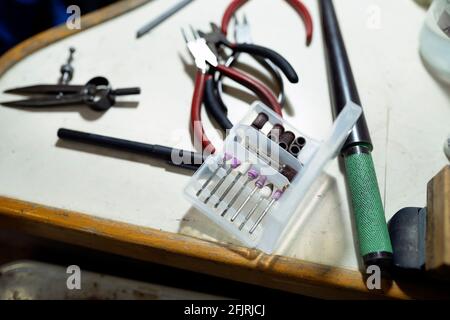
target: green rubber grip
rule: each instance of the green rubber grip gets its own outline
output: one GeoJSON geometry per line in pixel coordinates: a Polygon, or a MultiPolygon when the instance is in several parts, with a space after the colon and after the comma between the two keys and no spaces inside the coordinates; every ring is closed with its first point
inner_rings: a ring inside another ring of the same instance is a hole
{"type": "Polygon", "coordinates": [[[370,153],[356,153],[345,156],[345,164],[346,172],[356,224],[359,241],[360,252],[362,256],[372,253],[381,252],[387,252],[392,253],[392,247],[387,227],[385,216],[373,162],[372,157],[370,153]]]}

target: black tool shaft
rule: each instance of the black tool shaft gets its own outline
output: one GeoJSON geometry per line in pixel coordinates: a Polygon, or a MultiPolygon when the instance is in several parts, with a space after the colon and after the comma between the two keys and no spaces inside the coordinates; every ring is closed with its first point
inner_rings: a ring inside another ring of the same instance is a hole
{"type": "Polygon", "coordinates": [[[245,43],[241,44],[236,44],[232,45],[232,49],[243,53],[247,53],[251,55],[264,58],[270,61],[283,72],[287,79],[292,83],[298,83],[299,79],[298,75],[295,70],[289,62],[281,55],[277,52],[269,48],[258,45],[252,44],[245,43]]]}
{"type": "Polygon", "coordinates": [[[202,154],[194,152],[158,145],[149,144],[111,137],[90,133],[61,128],[59,129],[57,134],[60,139],[69,140],[83,143],[112,149],[130,152],[149,156],[170,162],[177,165],[179,159],[183,158],[183,165],[189,165],[197,168],[203,161],[202,154]]]}
{"type": "Polygon", "coordinates": [[[136,95],[141,93],[141,91],[139,87],[132,87],[130,88],[126,88],[116,89],[111,92],[113,95],[117,96],[132,95],[136,95]]]}
{"type": "MultiPolygon", "coordinates": [[[[330,0],[320,0],[319,2],[321,11],[324,42],[325,43],[330,80],[331,95],[333,99],[334,116],[337,116],[349,101],[351,101],[361,106],[361,102],[356,85],[349,60],[332,1],[330,0]]],[[[372,150],[372,144],[366,121],[364,115],[361,116],[344,145],[342,149],[343,152],[349,148],[358,145],[364,145],[372,150]]]]}

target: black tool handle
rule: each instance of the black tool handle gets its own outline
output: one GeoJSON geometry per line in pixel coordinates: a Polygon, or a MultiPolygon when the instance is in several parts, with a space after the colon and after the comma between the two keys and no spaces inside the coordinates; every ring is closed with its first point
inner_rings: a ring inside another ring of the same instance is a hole
{"type": "Polygon", "coordinates": [[[116,96],[134,95],[140,94],[141,93],[141,89],[138,87],[132,87],[130,88],[126,88],[116,89],[112,91],[112,94],[116,96]]]}
{"type": "Polygon", "coordinates": [[[205,107],[207,111],[217,122],[221,128],[225,130],[230,129],[234,126],[228,118],[223,106],[222,106],[221,102],[218,97],[215,86],[214,80],[211,76],[205,83],[204,99],[205,107]]]}
{"type": "Polygon", "coordinates": [[[296,83],[300,80],[295,70],[289,62],[282,56],[278,53],[271,49],[261,46],[253,44],[234,44],[232,48],[236,51],[242,52],[261,57],[268,59],[274,63],[285,75],[291,83],[296,83]]]}
{"type": "Polygon", "coordinates": [[[283,108],[286,102],[286,96],[284,92],[284,85],[283,78],[279,70],[274,64],[273,62],[267,59],[258,56],[254,56],[255,60],[264,68],[269,72],[276,82],[278,86],[279,93],[278,96],[278,100],[280,104],[283,108]]]}
{"type": "Polygon", "coordinates": [[[58,130],[57,134],[60,139],[69,140],[83,143],[118,150],[141,154],[149,156],[170,162],[174,165],[178,165],[183,168],[192,167],[199,167],[202,163],[204,158],[202,154],[194,152],[158,145],[149,144],[111,137],[90,133],[61,128],[58,130]],[[175,161],[182,158],[187,161],[180,163],[175,161]],[[178,159],[174,159],[172,155],[176,155],[178,159]]]}

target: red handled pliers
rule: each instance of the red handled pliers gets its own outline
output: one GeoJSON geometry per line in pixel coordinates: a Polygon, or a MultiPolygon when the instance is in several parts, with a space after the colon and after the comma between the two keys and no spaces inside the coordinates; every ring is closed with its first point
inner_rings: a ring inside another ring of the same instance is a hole
{"type": "MultiPolygon", "coordinates": [[[[309,11],[305,5],[299,0],[285,0],[292,6],[295,11],[300,15],[304,22],[306,31],[306,44],[308,45],[312,42],[313,28],[313,24],[311,15],[309,11]]],[[[226,35],[228,30],[229,22],[230,24],[231,19],[238,9],[250,0],[233,0],[229,5],[226,10],[224,14],[222,19],[221,28],[222,32],[226,35]]]]}
{"type": "MultiPolygon", "coordinates": [[[[217,25],[211,22],[211,32],[207,33],[198,30],[199,35],[204,38],[212,51],[219,57],[219,52],[224,52],[223,48],[230,48],[233,52],[232,57],[236,57],[242,53],[249,54],[264,67],[273,72],[278,78],[283,89],[283,82],[280,71],[282,72],[291,83],[297,83],[299,80],[297,73],[288,61],[281,55],[272,49],[254,44],[250,41],[246,41],[235,43],[230,42],[217,25]]],[[[221,96],[217,87],[218,83],[215,79],[221,79],[221,75],[215,74],[214,77],[208,78],[205,85],[204,101],[207,112],[212,116],[223,129],[231,129],[233,125],[227,116],[226,109],[221,96]]],[[[228,63],[229,59],[224,66],[232,67],[228,63]]],[[[283,99],[277,101],[282,105],[283,99]]],[[[243,35],[241,30],[241,36],[243,35]]]]}
{"type": "Polygon", "coordinates": [[[189,40],[183,29],[182,31],[188,48],[195,61],[198,70],[196,75],[194,92],[192,100],[191,111],[191,122],[195,139],[201,142],[203,150],[212,154],[215,152],[215,148],[205,134],[201,120],[201,109],[205,88],[206,81],[213,76],[207,72],[211,69],[213,71],[218,72],[243,85],[255,93],[260,99],[277,113],[282,116],[281,106],[274,95],[271,90],[264,85],[259,81],[235,69],[227,67],[219,63],[217,57],[208,45],[205,39],[201,37],[195,30],[192,30],[193,37],[189,40]]]}

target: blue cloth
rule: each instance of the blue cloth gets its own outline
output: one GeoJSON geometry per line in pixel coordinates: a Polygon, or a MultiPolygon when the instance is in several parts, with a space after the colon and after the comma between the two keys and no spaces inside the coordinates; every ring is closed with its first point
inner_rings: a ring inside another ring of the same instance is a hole
{"type": "Polygon", "coordinates": [[[18,43],[42,31],[65,22],[70,15],[65,12],[68,6],[75,4],[80,7],[82,15],[115,1],[116,0],[83,0],[79,1],[69,0],[0,0],[0,55],[18,43]]]}

